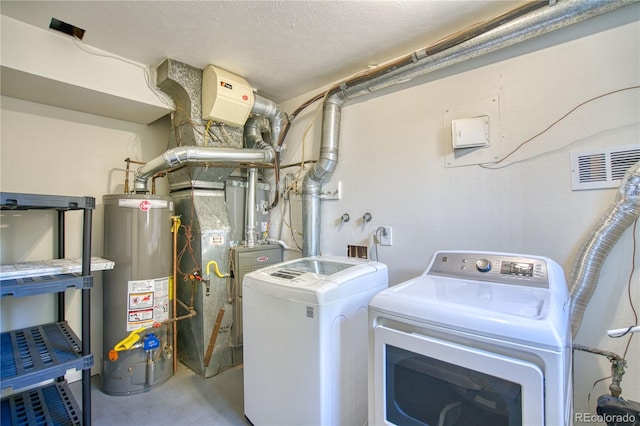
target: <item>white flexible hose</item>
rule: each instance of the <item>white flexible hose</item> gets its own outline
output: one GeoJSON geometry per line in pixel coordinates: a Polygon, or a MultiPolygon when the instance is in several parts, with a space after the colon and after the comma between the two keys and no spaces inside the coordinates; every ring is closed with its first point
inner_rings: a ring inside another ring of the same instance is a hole
{"type": "Polygon", "coordinates": [[[613,338],[621,337],[630,333],[640,332],[640,326],[633,326],[631,327],[618,329],[608,330],[607,333],[610,337],[615,337],[613,338]]]}

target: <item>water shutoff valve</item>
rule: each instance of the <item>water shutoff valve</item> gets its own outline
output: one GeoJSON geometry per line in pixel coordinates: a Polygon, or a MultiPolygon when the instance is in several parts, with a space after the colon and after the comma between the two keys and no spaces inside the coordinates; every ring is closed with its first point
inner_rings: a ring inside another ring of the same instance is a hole
{"type": "Polygon", "coordinates": [[[149,333],[144,337],[143,342],[143,348],[145,352],[148,352],[157,348],[160,347],[160,341],[158,337],[153,333],[149,333]]]}

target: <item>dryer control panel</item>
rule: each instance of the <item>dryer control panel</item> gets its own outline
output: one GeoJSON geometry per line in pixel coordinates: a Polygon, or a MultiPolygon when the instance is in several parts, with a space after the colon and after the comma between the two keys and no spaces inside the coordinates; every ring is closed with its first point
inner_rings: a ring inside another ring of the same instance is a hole
{"type": "Polygon", "coordinates": [[[549,288],[548,266],[546,260],[540,257],[530,257],[507,255],[490,252],[468,252],[442,251],[435,254],[425,274],[447,277],[526,286],[541,288],[549,288]]]}

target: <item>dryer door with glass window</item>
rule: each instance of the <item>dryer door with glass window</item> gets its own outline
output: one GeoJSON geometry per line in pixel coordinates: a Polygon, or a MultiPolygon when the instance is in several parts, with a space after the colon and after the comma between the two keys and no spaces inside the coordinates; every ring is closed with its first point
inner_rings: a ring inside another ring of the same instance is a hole
{"type": "Polygon", "coordinates": [[[475,425],[507,426],[544,425],[544,393],[543,373],[538,366],[529,362],[416,333],[409,333],[378,325],[374,330],[373,362],[374,368],[374,424],[451,426],[458,425],[470,426],[475,425]]]}

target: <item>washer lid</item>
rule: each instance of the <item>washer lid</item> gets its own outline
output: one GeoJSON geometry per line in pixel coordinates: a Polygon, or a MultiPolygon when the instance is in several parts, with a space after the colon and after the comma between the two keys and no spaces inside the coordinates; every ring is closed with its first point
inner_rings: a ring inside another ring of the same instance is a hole
{"type": "Polygon", "coordinates": [[[322,277],[327,277],[354,266],[354,263],[346,263],[338,261],[331,261],[315,258],[303,258],[285,264],[280,266],[274,271],[269,272],[271,276],[296,282],[315,281],[322,277]]]}
{"type": "Polygon", "coordinates": [[[383,314],[388,314],[442,327],[500,339],[540,344],[554,348],[564,348],[568,327],[568,308],[564,302],[553,297],[553,293],[546,289],[516,286],[505,284],[431,276],[421,276],[385,290],[374,297],[370,303],[370,308],[383,314]]]}
{"type": "Polygon", "coordinates": [[[377,262],[354,258],[330,256],[317,256],[293,260],[270,266],[246,274],[243,280],[243,288],[248,288],[277,297],[317,304],[323,304],[355,294],[377,288],[381,290],[388,286],[388,274],[386,265],[377,262]]]}

